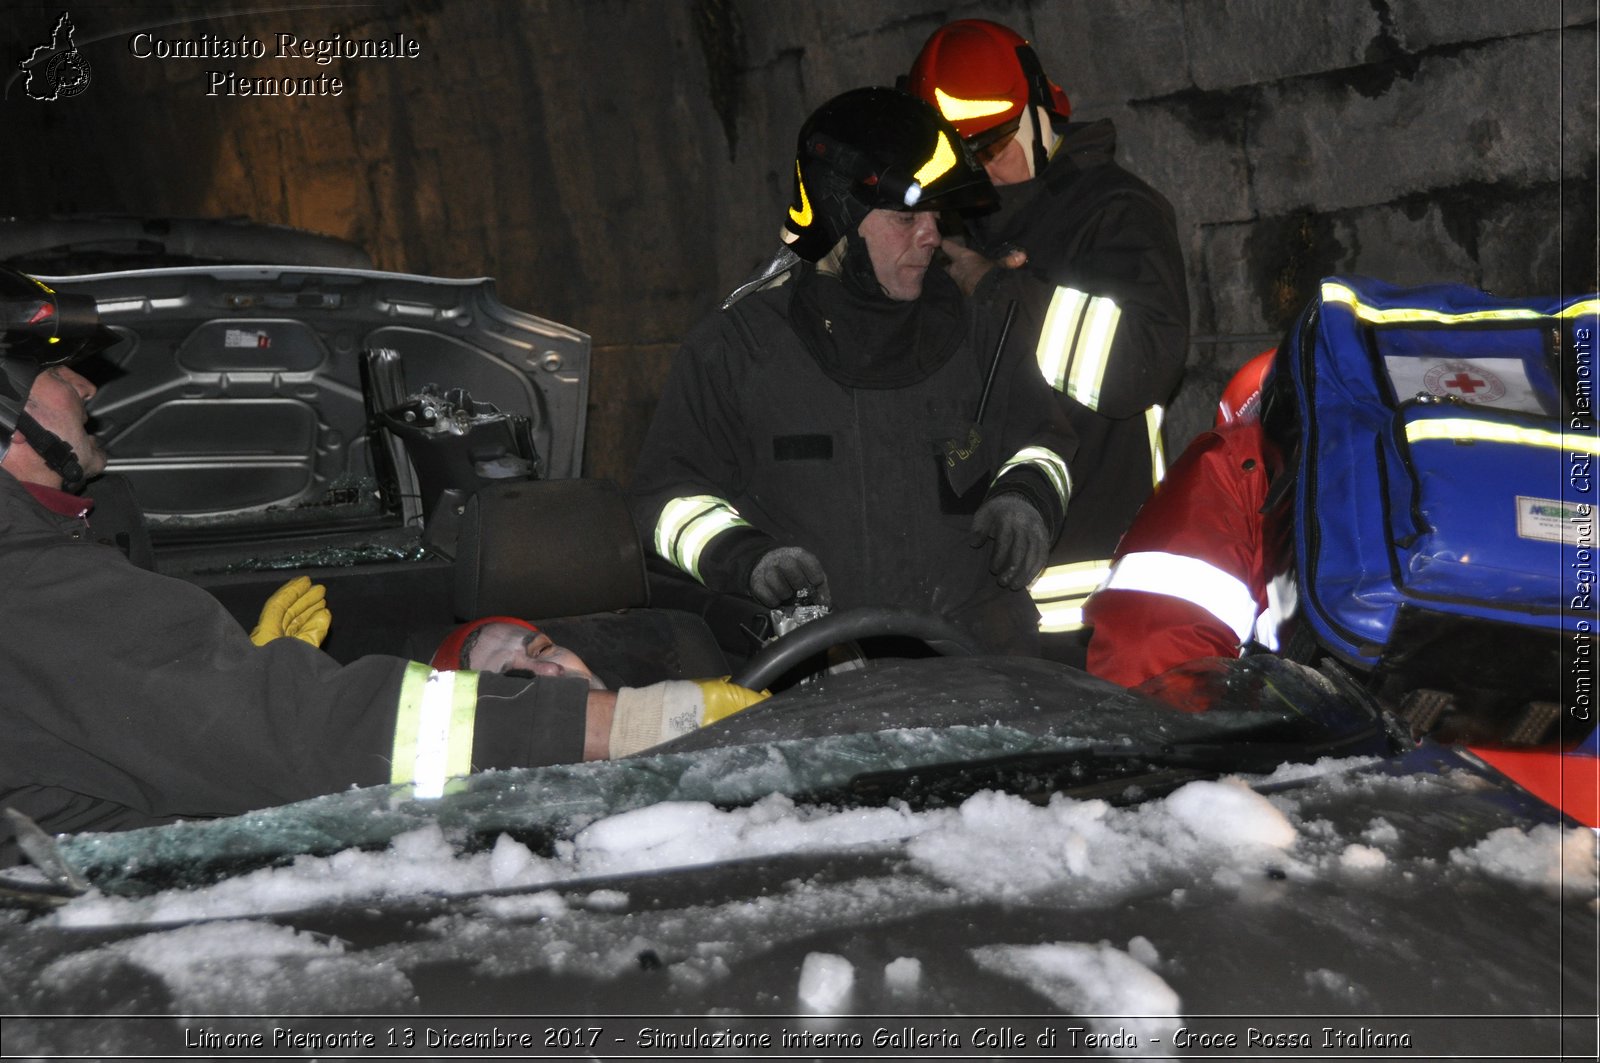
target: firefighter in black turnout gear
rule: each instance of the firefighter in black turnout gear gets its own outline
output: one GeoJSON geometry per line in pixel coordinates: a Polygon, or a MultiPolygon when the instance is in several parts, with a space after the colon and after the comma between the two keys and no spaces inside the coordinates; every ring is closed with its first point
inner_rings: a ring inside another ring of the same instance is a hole
{"type": "Polygon", "coordinates": [[[57,292],[31,276],[0,268],[0,348],[0,459],[6,454],[16,433],[21,432],[44,463],[62,479],[65,491],[79,490],[88,478],[83,459],[66,440],[45,428],[26,409],[27,398],[39,374],[105,350],[117,341],[117,335],[100,323],[95,301],[87,296],[57,292]]]}
{"type": "Polygon", "coordinates": [[[892,605],[944,615],[993,652],[1032,653],[1037,647],[1037,613],[1025,591],[1061,530],[1071,492],[1068,465],[1075,445],[1070,425],[1023,345],[1005,343],[1005,317],[978,313],[933,258],[940,240],[935,212],[980,210],[993,203],[993,188],[953,127],[925,103],[897,90],[876,88],[848,91],[815,111],[799,131],[794,193],[785,224],[788,247],[756,291],[749,284],[690,332],[679,352],[644,446],[633,484],[637,522],[659,556],[713,590],[750,596],[773,607],[808,589],[837,609],[892,605]]]}
{"type": "Polygon", "coordinates": [[[1086,637],[1081,614],[1086,598],[1108,575],[1114,548],[1163,474],[1162,412],[1178,388],[1186,361],[1189,313],[1184,269],[1173,210],[1164,197],[1115,161],[1116,133],[1111,121],[1071,122],[1069,97],[1047,77],[1029,42],[1006,26],[980,19],[962,19],[933,32],[913,64],[906,88],[937,107],[956,126],[996,187],[1000,208],[969,223],[967,235],[946,242],[953,276],[974,301],[990,307],[1019,302],[1018,328],[1025,332],[1042,374],[1060,394],[1080,444],[1073,466],[1076,514],[1051,553],[1048,566],[1031,588],[1041,612],[1045,655],[1082,666],[1086,637]]]}

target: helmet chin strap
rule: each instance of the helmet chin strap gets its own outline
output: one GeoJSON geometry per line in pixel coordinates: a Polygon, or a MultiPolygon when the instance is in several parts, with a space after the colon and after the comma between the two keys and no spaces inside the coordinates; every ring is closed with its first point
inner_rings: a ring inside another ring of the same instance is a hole
{"type": "Polygon", "coordinates": [[[75,494],[84,487],[87,481],[81,462],[69,444],[44,427],[28,413],[21,411],[16,418],[16,431],[20,432],[48,467],[62,478],[62,489],[75,494]]]}
{"type": "Polygon", "coordinates": [[[1048,111],[1040,105],[1032,104],[1027,107],[1028,117],[1032,132],[1029,151],[1027,156],[1030,169],[1030,177],[1038,177],[1046,168],[1059,138],[1048,118],[1048,111]]]}

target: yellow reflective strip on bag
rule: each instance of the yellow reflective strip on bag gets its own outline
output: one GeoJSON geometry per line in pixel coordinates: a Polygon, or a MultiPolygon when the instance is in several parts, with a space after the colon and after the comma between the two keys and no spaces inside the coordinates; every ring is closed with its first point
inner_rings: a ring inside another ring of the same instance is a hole
{"type": "Polygon", "coordinates": [[[1413,443],[1427,440],[1465,442],[1485,441],[1572,451],[1600,456],[1600,438],[1587,434],[1570,433],[1464,418],[1442,418],[1440,419],[1414,421],[1406,426],[1406,439],[1413,443]]]}
{"type": "Polygon", "coordinates": [[[1052,296],[1036,348],[1036,359],[1046,382],[1056,391],[1065,391],[1068,366],[1083,309],[1089,298],[1084,293],[1065,287],[1058,287],[1052,296]]]}
{"type": "Polygon", "coordinates": [[[1072,488],[1070,473],[1066,462],[1049,449],[1041,447],[1025,447],[1001,466],[995,477],[996,481],[1012,468],[1027,465],[1039,469],[1057,493],[1063,508],[1070,502],[1072,488]]]}
{"type": "Polygon", "coordinates": [[[1446,324],[1497,321],[1536,321],[1550,317],[1571,318],[1600,313],[1600,300],[1587,300],[1572,304],[1551,315],[1525,308],[1506,308],[1456,313],[1449,313],[1419,308],[1401,308],[1379,309],[1361,302],[1355,292],[1347,286],[1326,282],[1321,288],[1321,297],[1324,302],[1336,302],[1348,305],[1359,319],[1374,324],[1414,323],[1419,322],[1446,324]]]}
{"type": "Polygon", "coordinates": [[[1164,422],[1164,408],[1158,404],[1146,409],[1145,413],[1150,449],[1152,477],[1152,487],[1158,486],[1165,477],[1167,467],[1166,463],[1162,430],[1164,422]]]}
{"type": "Polygon", "coordinates": [[[1089,299],[1084,324],[1072,355],[1066,390],[1070,397],[1092,410],[1098,409],[1104,376],[1109,360],[1121,311],[1114,301],[1104,296],[1089,299]]]}

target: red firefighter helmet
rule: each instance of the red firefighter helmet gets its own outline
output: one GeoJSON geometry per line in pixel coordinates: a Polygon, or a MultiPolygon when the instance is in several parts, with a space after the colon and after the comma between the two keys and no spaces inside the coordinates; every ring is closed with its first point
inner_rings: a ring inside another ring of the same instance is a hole
{"type": "Polygon", "coordinates": [[[907,81],[908,90],[933,104],[977,150],[987,139],[1000,137],[1017,125],[1028,105],[1041,106],[1064,119],[1070,117],[1070,103],[1064,91],[1045,76],[1036,54],[1026,39],[1005,26],[988,20],[968,19],[951,22],[933,33],[917,56],[907,81]]]}

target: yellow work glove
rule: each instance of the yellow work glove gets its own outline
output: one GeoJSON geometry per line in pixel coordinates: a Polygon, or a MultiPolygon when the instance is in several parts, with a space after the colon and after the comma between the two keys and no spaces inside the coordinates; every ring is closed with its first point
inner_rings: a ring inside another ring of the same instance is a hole
{"type": "Polygon", "coordinates": [[[327,634],[331,623],[331,613],[325,602],[326,588],[320,584],[313,584],[309,577],[301,576],[284,584],[269,597],[262,610],[257,624],[250,634],[251,641],[258,647],[283,636],[297,639],[319,647],[327,634]]]}
{"type": "Polygon", "coordinates": [[[771,696],[769,690],[755,691],[729,682],[731,677],[726,676],[718,679],[705,679],[692,681],[700,688],[704,706],[699,721],[699,727],[715,723],[771,696]]]}
{"type": "Polygon", "coordinates": [[[617,692],[610,739],[610,757],[621,757],[647,749],[725,718],[769,697],[769,691],[754,691],[733,684],[725,677],[718,679],[667,681],[640,688],[623,688],[617,692]]]}

